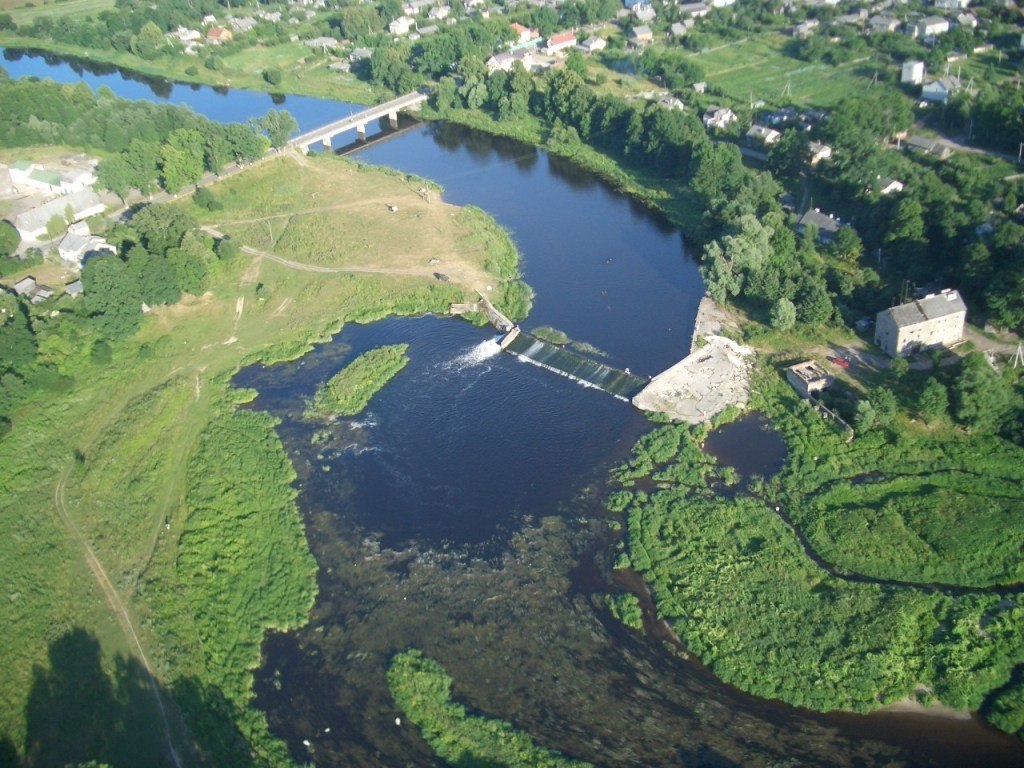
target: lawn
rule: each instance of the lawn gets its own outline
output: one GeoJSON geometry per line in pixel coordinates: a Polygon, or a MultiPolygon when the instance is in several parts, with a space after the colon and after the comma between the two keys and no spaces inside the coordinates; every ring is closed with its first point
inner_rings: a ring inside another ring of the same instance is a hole
{"type": "Polygon", "coordinates": [[[18,25],[30,23],[36,18],[44,16],[82,16],[96,13],[115,7],[115,0],[32,0],[0,0],[0,12],[8,12],[18,25]]]}

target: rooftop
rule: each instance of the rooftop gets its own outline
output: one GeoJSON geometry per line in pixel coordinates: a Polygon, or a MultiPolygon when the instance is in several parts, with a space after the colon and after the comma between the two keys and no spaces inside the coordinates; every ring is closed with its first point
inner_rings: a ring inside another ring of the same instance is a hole
{"type": "Polygon", "coordinates": [[[957,290],[948,289],[936,294],[931,294],[917,300],[891,308],[887,310],[898,327],[907,327],[946,316],[959,313],[966,313],[967,309],[957,290]]]}

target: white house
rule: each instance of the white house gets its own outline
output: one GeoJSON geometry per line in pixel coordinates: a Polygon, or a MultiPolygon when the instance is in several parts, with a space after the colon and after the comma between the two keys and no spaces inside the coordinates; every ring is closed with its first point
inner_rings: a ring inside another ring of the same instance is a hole
{"type": "Polygon", "coordinates": [[[719,129],[725,127],[737,119],[737,117],[731,109],[712,104],[704,113],[702,117],[702,121],[706,129],[719,129]]]}
{"type": "Polygon", "coordinates": [[[948,77],[941,77],[936,80],[923,86],[921,95],[924,100],[944,104],[948,101],[950,97],[960,89],[960,84],[956,78],[948,77]]]}
{"type": "Polygon", "coordinates": [[[676,97],[669,95],[660,99],[658,103],[665,108],[671,111],[685,111],[686,108],[684,103],[676,97]]]}
{"type": "Polygon", "coordinates": [[[889,16],[878,16],[870,17],[866,25],[870,33],[894,33],[900,28],[901,22],[896,18],[889,16]]]}
{"type": "Polygon", "coordinates": [[[811,141],[808,146],[809,156],[809,162],[812,167],[831,158],[833,153],[832,148],[828,145],[818,141],[811,141]]]}
{"type": "Polygon", "coordinates": [[[647,23],[652,21],[656,18],[657,14],[654,8],[649,5],[639,5],[634,6],[633,13],[634,17],[639,21],[647,23]]]}
{"type": "Polygon", "coordinates": [[[936,9],[950,11],[966,9],[970,4],[970,0],[935,0],[934,5],[936,9]]]}
{"type": "Polygon", "coordinates": [[[406,16],[401,16],[389,23],[388,28],[390,34],[396,36],[402,36],[408,34],[414,23],[413,19],[406,16]]]}
{"type": "Polygon", "coordinates": [[[711,6],[715,8],[722,8],[732,6],[735,2],[735,0],[711,0],[711,6]]]}
{"type": "Polygon", "coordinates": [[[763,146],[769,146],[777,142],[781,137],[781,133],[774,129],[755,124],[746,132],[746,138],[752,143],[759,144],[763,146]]]}
{"type": "Polygon", "coordinates": [[[936,36],[948,32],[950,28],[950,22],[945,18],[934,16],[929,16],[919,20],[910,27],[911,36],[924,39],[936,36]]]}
{"type": "Polygon", "coordinates": [[[879,312],[876,319],[875,344],[892,357],[896,357],[914,353],[922,349],[953,345],[962,341],[967,308],[957,290],[948,289],[941,292],[879,312]]]}
{"type": "Polygon", "coordinates": [[[13,223],[24,240],[37,240],[47,235],[47,225],[55,215],[67,220],[69,212],[71,221],[79,221],[103,212],[104,205],[92,187],[58,197],[15,216],[13,223]]]}
{"type": "Polygon", "coordinates": [[[690,3],[680,4],[677,9],[680,16],[692,18],[700,18],[706,16],[710,11],[710,7],[703,2],[690,3]]]}
{"type": "Polygon", "coordinates": [[[523,45],[531,42],[539,37],[539,33],[536,29],[530,28],[518,23],[512,23],[510,26],[515,34],[513,45],[523,45]]]}
{"type": "Polygon", "coordinates": [[[878,181],[879,189],[879,193],[882,195],[888,195],[902,192],[905,186],[903,182],[889,177],[879,177],[878,181]]]}
{"type": "Polygon", "coordinates": [[[957,27],[972,29],[976,29],[978,25],[978,20],[972,13],[958,13],[955,17],[957,27]]]}
{"type": "Polygon", "coordinates": [[[650,27],[646,25],[640,25],[632,29],[629,34],[629,42],[635,46],[641,46],[653,42],[653,33],[650,27]]]}
{"type": "Polygon", "coordinates": [[[80,267],[84,256],[89,253],[99,251],[107,251],[115,254],[117,249],[101,237],[87,234],[77,234],[69,231],[60,242],[58,246],[58,256],[68,265],[74,267],[80,267]]]}
{"type": "Polygon", "coordinates": [[[900,82],[918,85],[922,84],[925,76],[925,65],[923,61],[917,60],[909,60],[902,63],[900,82]]]}
{"type": "Polygon", "coordinates": [[[548,40],[544,50],[547,55],[555,55],[565,50],[577,46],[577,39],[575,33],[570,31],[556,34],[551,36],[548,40]]]}
{"type": "Polygon", "coordinates": [[[451,10],[450,6],[445,5],[443,6],[438,6],[431,8],[428,12],[428,18],[436,21],[443,20],[449,17],[451,10]]]}
{"type": "Polygon", "coordinates": [[[600,51],[606,48],[607,44],[606,40],[602,38],[594,36],[591,36],[581,43],[580,42],[579,47],[584,53],[591,54],[600,51]]]}

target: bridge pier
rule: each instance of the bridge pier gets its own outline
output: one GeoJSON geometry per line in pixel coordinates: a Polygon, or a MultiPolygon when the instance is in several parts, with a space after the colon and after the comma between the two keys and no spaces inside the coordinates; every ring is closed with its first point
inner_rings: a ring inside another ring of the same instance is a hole
{"type": "Polygon", "coordinates": [[[389,122],[390,127],[395,130],[399,127],[398,118],[398,114],[397,110],[389,112],[388,116],[389,122]]]}
{"type": "Polygon", "coordinates": [[[366,142],[366,123],[356,125],[357,137],[357,141],[362,142],[366,142]]]}
{"type": "Polygon", "coordinates": [[[328,135],[323,137],[322,142],[325,151],[329,151],[332,150],[332,142],[333,136],[328,135]]]}

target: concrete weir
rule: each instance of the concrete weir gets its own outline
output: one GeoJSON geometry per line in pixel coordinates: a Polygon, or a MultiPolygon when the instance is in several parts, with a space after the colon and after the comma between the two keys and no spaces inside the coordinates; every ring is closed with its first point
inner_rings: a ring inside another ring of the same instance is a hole
{"type": "Polygon", "coordinates": [[[745,407],[748,397],[749,372],[753,362],[754,351],[722,336],[709,335],[705,337],[706,344],[698,348],[681,361],[655,377],[631,402],[641,410],[662,413],[674,419],[696,424],[707,421],[729,406],[745,407]]]}

